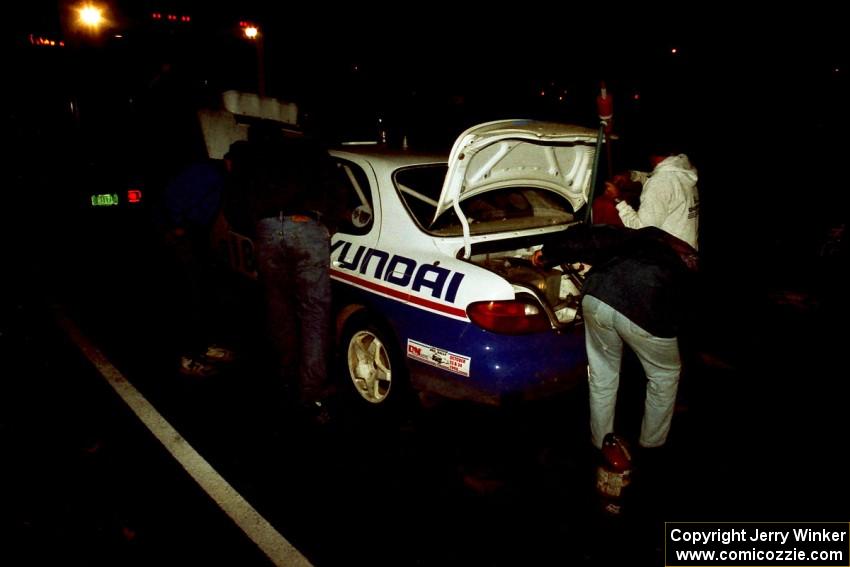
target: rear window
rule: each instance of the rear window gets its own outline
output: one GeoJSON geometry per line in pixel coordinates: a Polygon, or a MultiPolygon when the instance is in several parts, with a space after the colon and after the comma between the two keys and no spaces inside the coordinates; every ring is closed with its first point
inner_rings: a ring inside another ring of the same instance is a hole
{"type": "MultiPolygon", "coordinates": [[[[572,222],[576,219],[573,208],[565,198],[556,192],[542,188],[518,186],[508,186],[497,189],[492,189],[461,200],[460,206],[468,221],[471,234],[484,234],[515,230],[538,228],[572,222]]],[[[416,223],[425,231],[440,236],[462,236],[462,227],[453,208],[448,210],[432,223],[438,201],[447,170],[446,164],[413,167],[399,170],[395,175],[395,184],[401,198],[416,223]]]]}

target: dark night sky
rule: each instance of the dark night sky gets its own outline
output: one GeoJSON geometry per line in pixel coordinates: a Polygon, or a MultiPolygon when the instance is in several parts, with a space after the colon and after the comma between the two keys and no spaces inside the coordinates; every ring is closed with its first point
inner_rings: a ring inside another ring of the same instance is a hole
{"type": "MultiPolygon", "coordinates": [[[[383,86],[392,91],[398,83],[420,89],[439,87],[448,91],[505,89],[520,83],[555,80],[564,82],[605,78],[616,83],[645,84],[701,75],[700,86],[731,92],[753,88],[766,81],[772,89],[783,83],[793,91],[847,62],[847,43],[836,8],[819,9],[817,4],[807,3],[807,11],[777,9],[745,12],[715,3],[701,7],[692,4],[609,10],[583,8],[578,4],[523,3],[518,7],[480,7],[455,3],[407,3],[381,8],[361,4],[340,6],[267,2],[242,0],[229,7],[219,2],[112,1],[109,12],[115,28],[129,39],[140,36],[153,10],[192,14],[194,32],[202,34],[203,51],[222,60],[229,56],[219,47],[231,40],[232,23],[243,18],[258,22],[266,32],[271,87],[287,92],[291,72],[313,81],[355,64],[381,72],[383,86]],[[679,48],[679,57],[670,57],[672,47],[679,48]]],[[[42,30],[59,34],[62,16],[75,4],[66,0],[34,0],[10,9],[19,34],[42,30]]]]}
{"type": "MultiPolygon", "coordinates": [[[[110,5],[110,16],[123,39],[110,41],[107,49],[65,49],[68,53],[44,74],[44,59],[12,68],[22,72],[17,93],[45,89],[43,75],[64,74],[66,83],[81,89],[96,84],[125,98],[135,97],[151,82],[161,61],[174,61],[188,82],[207,84],[211,89],[255,88],[257,77],[254,47],[239,39],[234,23],[241,19],[255,20],[265,31],[268,93],[298,101],[316,124],[327,130],[346,121],[358,135],[370,135],[379,114],[402,130],[421,132],[420,141],[448,142],[465,126],[479,121],[509,117],[549,118],[593,125],[595,117],[594,97],[601,79],[606,80],[615,99],[615,123],[626,141],[654,130],[685,141],[698,162],[735,165],[737,174],[756,178],[781,172],[791,153],[828,179],[837,171],[848,115],[848,44],[837,9],[807,2],[806,10],[771,8],[743,10],[738,6],[684,4],[623,9],[587,8],[577,4],[525,3],[505,6],[410,2],[381,8],[364,4],[333,5],[278,3],[243,0],[230,7],[210,2],[127,1],[110,5]],[[151,27],[150,12],[191,13],[192,25],[181,30],[151,27]],[[92,70],[84,81],[76,71],[83,60],[92,70]]],[[[33,1],[14,7],[16,48],[31,30],[61,34],[61,17],[72,5],[65,0],[33,1]]]]}

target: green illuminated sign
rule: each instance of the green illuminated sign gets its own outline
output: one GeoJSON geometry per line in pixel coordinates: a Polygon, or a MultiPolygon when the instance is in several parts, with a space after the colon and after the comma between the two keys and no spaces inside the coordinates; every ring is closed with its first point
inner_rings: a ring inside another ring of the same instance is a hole
{"type": "Polygon", "coordinates": [[[118,195],[114,193],[112,194],[97,194],[91,196],[91,203],[93,207],[116,206],[119,204],[118,195]]]}

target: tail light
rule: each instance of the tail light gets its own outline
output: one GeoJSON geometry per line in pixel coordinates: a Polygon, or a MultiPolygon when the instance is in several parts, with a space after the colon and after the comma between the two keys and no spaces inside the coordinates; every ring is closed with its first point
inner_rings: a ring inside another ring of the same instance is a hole
{"type": "Polygon", "coordinates": [[[530,300],[507,300],[505,301],[493,301],[477,302],[469,305],[467,312],[470,319],[478,326],[489,331],[506,334],[524,334],[547,331],[552,328],[548,317],[541,307],[530,300]]]}

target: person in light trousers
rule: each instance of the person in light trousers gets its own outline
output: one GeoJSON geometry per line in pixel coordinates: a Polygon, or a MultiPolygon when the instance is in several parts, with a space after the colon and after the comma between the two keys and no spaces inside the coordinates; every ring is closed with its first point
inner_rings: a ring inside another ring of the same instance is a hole
{"type": "Polygon", "coordinates": [[[697,266],[696,251],[686,243],[655,227],[636,230],[612,226],[580,226],[564,231],[535,254],[533,262],[540,266],[587,261],[591,266],[584,283],[582,307],[586,328],[586,344],[588,356],[591,428],[592,444],[601,449],[605,435],[614,431],[615,409],[624,345],[630,347],[638,357],[648,380],[646,398],[639,442],[642,447],[651,448],[664,446],[670,429],[681,370],[681,360],[677,337],[688,307],[692,276],[697,266]]]}

